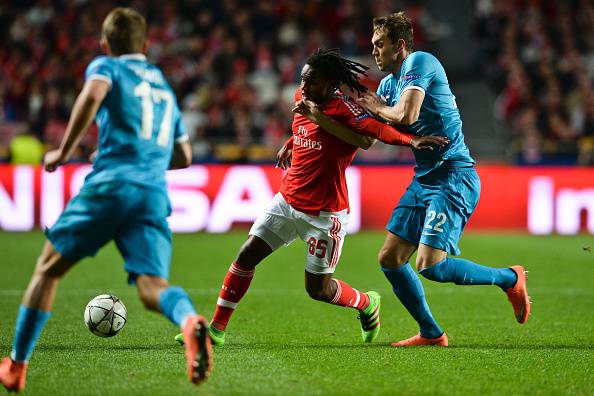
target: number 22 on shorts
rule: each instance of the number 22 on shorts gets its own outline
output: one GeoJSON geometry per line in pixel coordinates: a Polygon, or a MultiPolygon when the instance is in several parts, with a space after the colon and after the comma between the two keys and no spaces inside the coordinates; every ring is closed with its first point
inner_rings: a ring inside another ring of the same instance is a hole
{"type": "Polygon", "coordinates": [[[442,212],[437,213],[431,209],[427,214],[427,219],[425,223],[424,228],[432,230],[438,232],[443,232],[443,228],[440,227],[448,220],[446,214],[442,212]],[[431,224],[436,220],[437,218],[437,222],[435,224],[431,224]]]}

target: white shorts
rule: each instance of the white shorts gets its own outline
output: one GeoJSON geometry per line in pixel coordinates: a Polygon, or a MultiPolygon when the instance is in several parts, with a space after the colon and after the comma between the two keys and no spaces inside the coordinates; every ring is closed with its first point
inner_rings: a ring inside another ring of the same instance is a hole
{"type": "Polygon", "coordinates": [[[283,245],[287,246],[299,236],[306,244],[306,250],[307,260],[305,270],[313,274],[326,274],[334,272],[339,259],[346,234],[345,230],[348,220],[348,214],[346,209],[340,212],[320,212],[319,216],[308,215],[295,209],[289,205],[281,194],[277,193],[264,213],[257,218],[250,230],[249,234],[259,237],[267,243],[274,251],[283,245]]]}

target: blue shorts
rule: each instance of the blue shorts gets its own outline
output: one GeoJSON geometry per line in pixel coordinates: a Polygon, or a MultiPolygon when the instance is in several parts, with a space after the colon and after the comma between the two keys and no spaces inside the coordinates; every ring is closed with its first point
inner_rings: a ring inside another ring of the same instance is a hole
{"type": "Polygon", "coordinates": [[[171,242],[171,233],[166,219],[171,209],[167,192],[123,182],[106,182],[99,184],[85,184],[77,196],[72,199],[54,225],[46,231],[46,236],[60,254],[72,262],[76,262],[85,257],[95,255],[100,248],[113,239],[125,262],[125,269],[129,274],[129,282],[133,283],[137,275],[151,275],[168,279],[172,247],[171,242]]]}
{"type": "Polygon", "coordinates": [[[397,207],[393,211],[386,228],[390,232],[417,245],[421,243],[447,252],[452,255],[460,255],[458,243],[465,226],[476,206],[480,195],[480,180],[474,168],[451,168],[439,169],[426,176],[415,177],[400,200],[397,207]]]}

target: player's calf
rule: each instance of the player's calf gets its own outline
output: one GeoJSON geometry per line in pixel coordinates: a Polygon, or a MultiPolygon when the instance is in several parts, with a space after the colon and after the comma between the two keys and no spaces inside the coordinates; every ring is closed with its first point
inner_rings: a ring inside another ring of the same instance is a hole
{"type": "Polygon", "coordinates": [[[160,310],[160,297],[163,291],[169,287],[169,284],[166,279],[157,276],[139,275],[136,280],[137,289],[139,297],[146,309],[159,312],[160,310]]]}
{"type": "Polygon", "coordinates": [[[306,283],[306,290],[309,296],[313,299],[317,301],[326,302],[331,302],[335,295],[336,291],[331,289],[333,288],[329,285],[324,285],[322,286],[318,284],[313,284],[306,283]]]}

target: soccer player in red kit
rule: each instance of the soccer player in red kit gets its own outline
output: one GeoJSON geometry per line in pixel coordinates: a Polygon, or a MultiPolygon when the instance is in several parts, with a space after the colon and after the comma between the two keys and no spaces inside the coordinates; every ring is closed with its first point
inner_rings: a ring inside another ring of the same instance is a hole
{"type": "Polygon", "coordinates": [[[370,342],[377,337],[379,326],[380,295],[374,291],[362,293],[341,280],[335,279],[332,275],[338,262],[346,233],[345,228],[348,218],[349,206],[345,170],[351,163],[359,147],[368,148],[378,139],[390,144],[406,145],[429,150],[435,145],[443,145],[446,139],[431,137],[415,137],[400,133],[395,129],[372,118],[355,102],[337,89],[342,84],[360,93],[367,89],[359,82],[359,75],[368,68],[358,63],[342,58],[336,50],[318,49],[307,61],[301,72],[301,84],[295,95],[296,104],[292,128],[293,135],[278,153],[279,166],[288,170],[282,179],[281,187],[268,208],[253,224],[248,238],[239,251],[224,280],[209,331],[213,343],[220,346],[224,343],[226,326],[237,305],[248,289],[257,264],[281,246],[290,244],[299,236],[306,244],[305,286],[308,293],[313,299],[340,306],[358,309],[363,341],[370,342]],[[301,107],[307,100],[316,103],[323,112],[366,136],[354,133],[342,137],[346,142],[328,133],[299,113],[301,107]]]}

